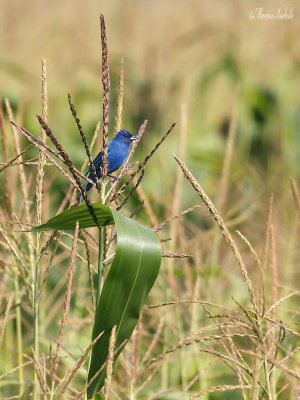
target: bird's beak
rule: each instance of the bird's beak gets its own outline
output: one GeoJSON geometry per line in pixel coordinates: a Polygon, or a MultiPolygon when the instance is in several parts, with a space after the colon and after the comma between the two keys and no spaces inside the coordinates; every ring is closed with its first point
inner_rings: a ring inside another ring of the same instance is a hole
{"type": "Polygon", "coordinates": [[[133,135],[130,139],[132,141],[136,140],[137,138],[137,137],[133,135]]]}

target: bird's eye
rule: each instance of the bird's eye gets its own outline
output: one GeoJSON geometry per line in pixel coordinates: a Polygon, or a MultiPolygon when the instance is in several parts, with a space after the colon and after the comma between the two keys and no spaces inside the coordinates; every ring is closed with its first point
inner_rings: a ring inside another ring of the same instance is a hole
{"type": "Polygon", "coordinates": [[[131,137],[127,134],[125,134],[125,137],[127,138],[131,137]]]}

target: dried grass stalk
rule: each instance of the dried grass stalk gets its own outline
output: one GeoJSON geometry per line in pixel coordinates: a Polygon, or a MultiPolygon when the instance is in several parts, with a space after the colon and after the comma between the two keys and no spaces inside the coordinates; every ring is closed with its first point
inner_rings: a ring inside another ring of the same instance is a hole
{"type": "Polygon", "coordinates": [[[140,185],[138,188],[137,186],[136,192],[139,199],[143,205],[143,209],[149,219],[150,222],[153,227],[155,227],[160,226],[159,222],[154,211],[153,210],[151,203],[141,187],[140,185]]]}
{"type": "MultiPolygon", "coordinates": [[[[278,294],[278,269],[277,262],[276,249],[275,234],[275,230],[273,225],[271,225],[270,230],[270,236],[271,258],[271,280],[272,284],[271,295],[272,304],[274,304],[277,302],[278,294]]],[[[277,308],[276,309],[272,310],[271,317],[271,318],[276,319],[277,313],[277,308]]]]}
{"type": "Polygon", "coordinates": [[[261,267],[261,262],[256,252],[249,241],[248,240],[240,231],[236,230],[236,232],[240,237],[246,244],[248,247],[250,251],[253,255],[256,261],[259,266],[260,269],[261,267]]]}
{"type": "Polygon", "coordinates": [[[255,347],[253,365],[253,373],[251,385],[251,395],[250,399],[252,400],[256,400],[257,398],[259,386],[259,369],[260,361],[258,353],[259,349],[259,345],[257,344],[255,347]]]}
{"type": "Polygon", "coordinates": [[[99,339],[103,334],[103,332],[101,332],[91,343],[82,354],[80,358],[76,361],[75,365],[67,372],[63,380],[62,379],[60,383],[57,388],[58,390],[61,386],[61,388],[56,398],[61,398],[62,394],[65,392],[73,378],[75,377],[83,364],[86,360],[87,358],[89,353],[99,339]]]}
{"type": "Polygon", "coordinates": [[[106,374],[103,391],[103,394],[104,400],[108,400],[109,398],[109,393],[112,379],[113,367],[114,355],[114,351],[116,339],[116,327],[115,325],[112,329],[109,342],[109,347],[107,359],[106,374]]]}
{"type": "MultiPolygon", "coordinates": [[[[243,385],[245,383],[249,384],[247,378],[244,374],[242,368],[238,367],[241,362],[244,366],[244,368],[247,367],[238,349],[235,345],[232,339],[232,335],[227,333],[227,327],[220,324],[214,316],[210,312],[206,305],[203,305],[204,308],[223,334],[222,337],[218,338],[217,340],[221,345],[224,349],[228,356],[232,358],[233,362],[233,368],[238,378],[239,385],[243,385]],[[229,343],[229,349],[223,338],[228,339],[225,341],[229,343]]],[[[242,389],[242,393],[244,400],[246,396],[244,389],[242,389]]],[[[249,336],[245,334],[242,334],[242,336],[249,336]]]]}
{"type": "Polygon", "coordinates": [[[163,254],[162,252],[162,257],[169,258],[187,258],[194,257],[190,254],[179,253],[169,252],[164,252],[163,254]]]}
{"type": "Polygon", "coordinates": [[[264,242],[262,256],[260,279],[259,296],[259,307],[261,315],[263,315],[265,311],[265,285],[268,254],[269,247],[270,229],[272,216],[273,200],[273,194],[271,194],[269,200],[268,210],[267,212],[266,225],[264,242]]]}
{"type": "Polygon", "coordinates": [[[92,272],[91,260],[89,248],[86,236],[84,230],[81,230],[81,232],[83,239],[86,253],[86,257],[88,270],[89,277],[91,288],[91,292],[92,302],[94,310],[95,312],[95,295],[93,279],[92,272]]]}
{"type": "MultiPolygon", "coordinates": [[[[42,353],[42,367],[41,365],[42,371],[43,380],[47,385],[46,370],[46,358],[44,353],[42,353]]],[[[43,394],[43,399],[46,400],[47,400],[47,391],[44,391],[43,394]]]]}
{"type": "Polygon", "coordinates": [[[131,196],[132,196],[139,186],[141,182],[144,177],[145,173],[145,169],[143,169],[140,176],[137,181],[135,185],[134,185],[129,193],[124,199],[120,205],[116,208],[116,210],[120,210],[127,202],[131,196]]]}
{"type": "MultiPolygon", "coordinates": [[[[0,376],[0,380],[1,380],[6,377],[9,376],[9,375],[14,373],[20,369],[32,364],[33,364],[33,360],[32,359],[28,361],[27,361],[20,365],[19,365],[16,367],[6,372],[1,375],[0,376]]],[[[18,397],[19,399],[19,396],[18,397]]]]}
{"type": "Polygon", "coordinates": [[[204,396],[204,395],[218,391],[224,391],[240,389],[250,389],[251,387],[247,385],[219,385],[217,386],[211,387],[210,389],[206,389],[199,392],[190,396],[189,396],[188,400],[190,400],[204,396]]]}
{"type": "Polygon", "coordinates": [[[62,338],[64,330],[66,319],[70,308],[71,292],[72,282],[75,264],[76,249],[78,236],[79,226],[78,221],[76,224],[72,246],[70,262],[67,279],[67,286],[64,303],[64,310],[61,322],[60,332],[59,333],[54,363],[54,375],[56,375],[57,369],[58,367],[60,351],[62,342],[62,338]]]}
{"type": "Polygon", "coordinates": [[[146,129],[148,122],[148,120],[145,120],[141,125],[136,136],[136,140],[132,143],[128,156],[125,161],[121,171],[121,177],[122,175],[122,171],[124,174],[126,170],[138,145],[146,129]]]}
{"type": "Polygon", "coordinates": [[[152,339],[150,344],[142,360],[143,361],[147,360],[150,356],[155,347],[158,342],[164,326],[165,326],[165,317],[163,314],[160,318],[159,323],[156,330],[155,334],[152,339]]]}
{"type": "Polygon", "coordinates": [[[44,150],[46,149],[56,156],[60,159],[62,159],[58,154],[49,148],[48,150],[48,145],[43,145],[42,142],[33,135],[23,128],[18,126],[12,120],[11,122],[27,139],[33,143],[35,147],[36,147],[42,152],[44,152],[46,158],[48,158],[51,163],[61,172],[66,179],[70,181],[71,184],[75,187],[79,189],[76,182],[69,176],[65,169],[64,169],[44,150]]]}
{"type": "Polygon", "coordinates": [[[105,19],[103,13],[100,16],[101,39],[102,53],[102,73],[103,95],[103,136],[102,149],[103,153],[102,162],[102,166],[101,170],[102,174],[102,180],[104,183],[107,173],[107,155],[108,137],[109,115],[109,102],[110,82],[108,56],[107,38],[106,31],[105,19]]]}
{"type": "Polygon", "coordinates": [[[3,227],[0,222],[0,232],[3,236],[5,240],[11,251],[12,251],[17,262],[18,267],[22,267],[19,270],[20,275],[24,279],[25,285],[27,281],[27,276],[28,276],[31,282],[32,283],[33,283],[33,279],[31,274],[18,251],[18,248],[12,237],[9,237],[7,233],[3,227]],[[24,271],[25,272],[27,273],[25,275],[24,271]]]}
{"type": "Polygon", "coordinates": [[[64,163],[68,166],[69,170],[73,176],[73,177],[76,182],[77,186],[83,197],[91,215],[96,225],[98,226],[98,222],[90,201],[85,190],[80,181],[79,175],[80,176],[81,174],[77,171],[73,165],[71,160],[61,145],[57,140],[53,133],[41,116],[37,115],[37,118],[42,127],[45,131],[46,135],[50,138],[52,142],[55,146],[59,152],[59,153],[63,159],[64,163]]]}
{"type": "MultiPolygon", "coordinates": [[[[39,226],[42,220],[41,216],[42,212],[42,201],[43,193],[42,195],[43,187],[44,169],[46,162],[46,157],[44,152],[39,152],[39,158],[37,172],[36,196],[36,221],[39,226]]],[[[46,61],[44,58],[42,61],[42,115],[43,119],[47,122],[48,108],[47,84],[46,75],[46,61]]],[[[46,139],[46,135],[44,130],[42,129],[40,138],[41,142],[45,143],[46,139]]]]}
{"type": "Polygon", "coordinates": [[[32,158],[34,159],[19,162],[15,163],[15,161],[28,151],[29,148],[33,146],[31,145],[30,145],[25,149],[19,154],[18,154],[9,161],[6,163],[0,163],[2,166],[0,169],[0,173],[4,170],[11,166],[15,166],[20,164],[27,165],[35,165],[38,163],[34,162],[38,159],[36,158],[32,158]]]}
{"type": "Polygon", "coordinates": [[[64,211],[67,206],[68,202],[71,206],[72,202],[72,196],[73,192],[75,193],[73,185],[70,185],[65,195],[65,196],[58,209],[56,215],[58,215],[64,211]]]}
{"type": "Polygon", "coordinates": [[[272,314],[272,312],[276,307],[277,309],[278,305],[290,298],[294,296],[300,296],[300,290],[296,290],[284,296],[278,300],[273,304],[265,311],[264,317],[270,313],[272,314]]]}
{"type": "MultiPolygon", "coordinates": [[[[24,168],[24,166],[21,162],[18,167],[19,167],[19,173],[21,185],[21,190],[22,192],[25,211],[25,218],[27,223],[31,223],[30,211],[30,207],[28,199],[28,187],[27,180],[24,168]]],[[[20,154],[21,152],[20,140],[14,125],[11,125],[14,139],[15,150],[16,154],[20,154]]],[[[7,113],[9,120],[13,121],[14,119],[12,111],[9,100],[6,97],[5,101],[7,113]]],[[[22,156],[20,156],[20,160],[22,163],[23,159],[22,156]]],[[[32,246],[29,246],[29,249],[32,249],[32,246]]]]}
{"type": "Polygon", "coordinates": [[[77,125],[78,129],[79,132],[85,148],[86,153],[90,166],[91,171],[92,171],[96,186],[98,192],[100,192],[101,187],[97,178],[96,170],[91,155],[87,141],[86,136],[84,132],[81,124],[76,112],[75,108],[71,101],[71,96],[72,95],[68,94],[68,98],[70,109],[77,125]]]}
{"type": "MultiPolygon", "coordinates": [[[[88,388],[102,372],[106,366],[107,364],[107,359],[106,361],[83,388],[81,392],[77,398],[76,399],[76,400],[82,397],[85,393],[88,388]]],[[[128,340],[124,340],[115,350],[114,352],[114,356],[126,345],[127,341],[128,340]]]]}
{"type": "Polygon", "coordinates": [[[49,392],[49,388],[48,388],[46,380],[44,376],[42,368],[33,348],[32,347],[32,351],[34,362],[34,366],[37,376],[39,384],[44,394],[48,392],[49,392]]]}
{"type": "Polygon", "coordinates": [[[6,309],[5,312],[3,320],[1,325],[0,340],[0,348],[4,337],[5,329],[9,316],[13,301],[14,297],[14,293],[12,291],[8,296],[6,309]]]}
{"type": "Polygon", "coordinates": [[[300,216],[300,198],[299,193],[297,189],[297,187],[293,179],[291,178],[290,177],[290,182],[293,196],[295,201],[296,206],[299,213],[300,216]]]}
{"type": "Polygon", "coordinates": [[[253,305],[255,312],[258,312],[256,298],[253,287],[248,275],[246,268],[239,251],[222,218],[219,214],[212,202],[206,194],[200,185],[193,176],[187,168],[185,164],[175,155],[173,156],[181,168],[184,175],[191,184],[192,186],[199,195],[217,223],[225,239],[228,243],[235,257],[239,267],[243,279],[247,286],[250,298],[250,300],[253,305]]]}
{"type": "MultiPolygon", "coordinates": [[[[92,152],[96,143],[100,129],[100,122],[98,122],[95,129],[90,146],[89,145],[90,151],[91,152],[92,152]]],[[[87,156],[82,166],[81,171],[82,173],[86,170],[88,161],[89,161],[87,156]]]]}

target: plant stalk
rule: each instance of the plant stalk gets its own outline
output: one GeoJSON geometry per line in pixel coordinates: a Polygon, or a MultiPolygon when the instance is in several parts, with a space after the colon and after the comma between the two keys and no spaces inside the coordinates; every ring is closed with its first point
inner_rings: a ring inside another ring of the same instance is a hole
{"type": "Polygon", "coordinates": [[[98,306],[99,302],[101,293],[102,281],[103,260],[103,243],[104,235],[103,228],[99,227],[99,242],[98,261],[98,273],[97,288],[96,305],[96,309],[98,306]]]}
{"type": "MultiPolygon", "coordinates": [[[[21,311],[20,306],[17,306],[16,311],[16,323],[17,341],[18,366],[22,366],[23,362],[23,353],[22,332],[21,311]]],[[[21,300],[19,292],[19,278],[17,273],[16,272],[14,276],[14,280],[15,298],[16,304],[20,304],[21,300]]],[[[19,395],[21,396],[23,392],[23,384],[24,380],[23,375],[23,367],[20,367],[18,371],[19,387],[19,395]]]]}
{"type": "MultiPolygon", "coordinates": [[[[33,308],[34,330],[34,347],[35,357],[37,361],[39,358],[39,302],[39,291],[38,293],[39,288],[38,259],[38,254],[36,254],[36,260],[34,273],[33,294],[33,308]]],[[[35,367],[34,369],[34,394],[33,399],[36,400],[38,399],[37,391],[37,387],[39,383],[35,367]]],[[[40,233],[37,233],[37,252],[39,248],[39,245],[40,233]]]]}
{"type": "MultiPolygon", "coordinates": [[[[102,285],[103,262],[104,256],[104,246],[105,236],[104,227],[98,227],[99,231],[99,241],[98,262],[98,271],[97,286],[96,305],[96,309],[98,306],[99,302],[101,293],[102,285]]],[[[102,183],[101,194],[101,204],[105,204],[105,191],[106,183],[104,182],[102,183]]]]}
{"type": "Polygon", "coordinates": [[[264,360],[263,364],[264,366],[264,370],[266,382],[268,394],[269,399],[272,400],[271,391],[270,383],[269,374],[267,363],[267,360],[265,356],[264,355],[264,360]]]}

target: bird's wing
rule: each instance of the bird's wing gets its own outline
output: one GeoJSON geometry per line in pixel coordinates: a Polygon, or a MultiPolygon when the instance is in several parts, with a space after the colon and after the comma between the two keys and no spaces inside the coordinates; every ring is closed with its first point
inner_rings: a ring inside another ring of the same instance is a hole
{"type": "MultiPolygon", "coordinates": [[[[96,169],[100,167],[102,165],[102,161],[103,151],[99,152],[95,159],[94,158],[93,163],[96,169]]],[[[108,154],[111,148],[111,142],[109,142],[108,145],[108,154]]],[[[91,171],[91,170],[90,166],[89,168],[85,175],[87,176],[91,171]]]]}
{"type": "MultiPolygon", "coordinates": [[[[102,159],[103,153],[102,151],[100,152],[99,152],[95,159],[94,158],[93,163],[96,169],[100,167],[102,163],[102,159]]],[[[86,177],[91,171],[91,168],[90,166],[85,174],[86,177]]]]}
{"type": "Polygon", "coordinates": [[[93,163],[96,169],[100,167],[102,165],[102,161],[103,151],[99,152],[99,153],[94,160],[93,163]]]}
{"type": "MultiPolygon", "coordinates": [[[[94,163],[96,169],[100,167],[102,165],[102,161],[103,151],[101,151],[96,157],[93,162],[93,165],[94,163]]],[[[108,145],[107,150],[108,148],[107,152],[108,154],[111,148],[111,142],[109,142],[108,145]]]]}

